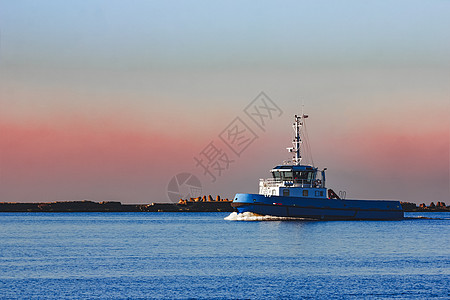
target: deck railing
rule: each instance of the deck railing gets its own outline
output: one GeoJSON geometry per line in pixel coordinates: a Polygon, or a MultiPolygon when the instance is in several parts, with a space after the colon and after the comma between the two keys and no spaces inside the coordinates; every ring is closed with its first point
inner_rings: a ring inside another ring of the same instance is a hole
{"type": "Polygon", "coordinates": [[[286,180],[270,178],[268,179],[260,179],[260,186],[262,185],[266,187],[276,187],[280,186],[291,187],[291,186],[296,187],[307,187],[311,188],[318,187],[323,187],[323,183],[316,181],[298,179],[290,180],[286,180]]]}

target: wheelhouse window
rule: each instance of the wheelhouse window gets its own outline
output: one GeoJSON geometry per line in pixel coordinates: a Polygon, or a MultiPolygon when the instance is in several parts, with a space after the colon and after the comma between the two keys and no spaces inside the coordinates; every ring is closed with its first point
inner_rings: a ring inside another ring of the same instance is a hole
{"type": "Polygon", "coordinates": [[[294,179],[295,181],[300,182],[310,182],[314,180],[314,172],[306,171],[294,171],[293,173],[294,179]]]}
{"type": "Polygon", "coordinates": [[[271,173],[272,173],[272,177],[277,180],[290,181],[298,182],[303,183],[310,183],[314,181],[315,177],[315,172],[311,170],[306,170],[300,171],[289,169],[282,168],[282,169],[273,170],[271,173]]]}
{"type": "Polygon", "coordinates": [[[293,179],[293,172],[291,171],[285,171],[287,172],[282,172],[283,180],[288,181],[292,181],[293,179]]]}
{"type": "Polygon", "coordinates": [[[281,177],[280,172],[276,171],[277,172],[272,172],[273,178],[277,180],[281,180],[281,177]]]}

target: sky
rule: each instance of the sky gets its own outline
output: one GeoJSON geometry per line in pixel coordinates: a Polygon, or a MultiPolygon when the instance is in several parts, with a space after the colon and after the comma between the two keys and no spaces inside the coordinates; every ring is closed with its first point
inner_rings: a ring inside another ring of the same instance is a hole
{"type": "Polygon", "coordinates": [[[105,1],[24,1],[0,0],[0,202],[44,202],[68,200],[119,201],[126,203],[170,202],[169,192],[179,187],[179,195],[186,195],[192,187],[201,188],[201,193],[231,198],[237,193],[257,193],[259,178],[268,178],[272,167],[291,157],[285,148],[291,146],[293,115],[303,110],[309,115],[307,126],[314,166],[327,169],[327,186],[337,191],[345,191],[349,199],[393,199],[420,204],[441,201],[449,203],[450,87],[450,1],[105,1]],[[255,106],[268,117],[259,117],[251,113],[255,106]],[[189,185],[183,173],[199,180],[189,185]],[[232,130],[245,133],[233,140],[232,130]],[[200,161],[211,163],[208,169],[201,167],[200,161]]]}

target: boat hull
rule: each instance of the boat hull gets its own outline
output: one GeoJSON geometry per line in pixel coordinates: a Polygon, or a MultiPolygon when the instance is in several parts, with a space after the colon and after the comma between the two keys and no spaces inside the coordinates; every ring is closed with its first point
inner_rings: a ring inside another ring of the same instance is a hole
{"type": "Polygon", "coordinates": [[[291,217],[318,220],[402,220],[404,216],[402,207],[399,201],[371,200],[348,200],[319,198],[297,197],[271,196],[267,197],[259,194],[236,194],[234,199],[232,205],[239,213],[250,212],[257,214],[285,217],[291,217]]]}

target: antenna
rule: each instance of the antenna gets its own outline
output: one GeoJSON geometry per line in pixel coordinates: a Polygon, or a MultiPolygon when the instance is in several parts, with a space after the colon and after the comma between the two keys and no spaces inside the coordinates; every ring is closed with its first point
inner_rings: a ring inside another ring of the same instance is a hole
{"type": "Polygon", "coordinates": [[[300,150],[301,150],[302,138],[301,140],[300,131],[304,124],[303,119],[309,118],[308,117],[308,115],[304,114],[304,102],[302,99],[302,113],[300,116],[296,115],[294,117],[293,130],[294,128],[294,138],[292,142],[293,146],[293,147],[286,148],[289,152],[294,153],[292,160],[293,164],[296,165],[300,165],[301,163],[302,158],[300,150]]]}
{"type": "Polygon", "coordinates": [[[302,114],[301,116],[295,115],[294,118],[293,128],[295,133],[294,138],[292,143],[294,147],[287,148],[288,151],[292,153],[293,151],[294,155],[292,160],[294,165],[299,165],[301,162],[302,157],[301,156],[300,150],[300,146],[302,142],[300,135],[300,130],[303,124],[302,119],[307,117],[306,115],[302,114]]]}

